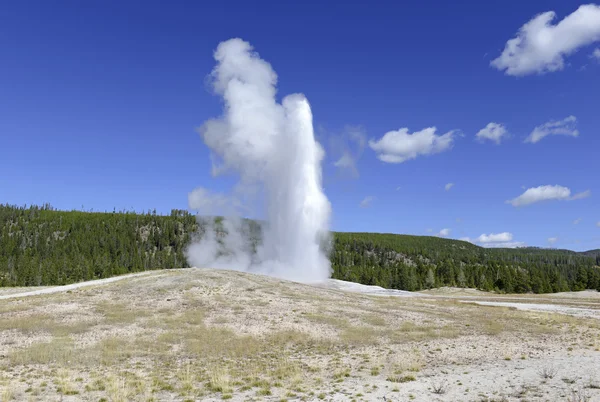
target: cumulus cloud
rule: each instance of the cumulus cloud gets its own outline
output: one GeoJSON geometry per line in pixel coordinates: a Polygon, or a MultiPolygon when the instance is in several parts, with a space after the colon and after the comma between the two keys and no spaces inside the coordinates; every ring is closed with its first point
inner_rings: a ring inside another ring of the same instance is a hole
{"type": "Polygon", "coordinates": [[[441,135],[436,135],[436,127],[430,127],[410,134],[408,128],[402,128],[396,131],[390,131],[385,133],[383,137],[376,141],[372,139],[369,141],[369,145],[377,154],[377,156],[381,161],[389,163],[402,163],[408,160],[414,159],[422,155],[429,155],[443,152],[452,149],[455,131],[451,131],[441,135]]]}
{"type": "Polygon", "coordinates": [[[454,186],[454,183],[447,183],[445,186],[445,190],[448,191],[454,186]]]}
{"type": "Polygon", "coordinates": [[[509,136],[508,132],[504,125],[494,122],[490,122],[482,129],[476,134],[476,138],[481,142],[489,140],[499,145],[503,139],[509,136]]]}
{"type": "Polygon", "coordinates": [[[338,154],[339,156],[333,164],[339,171],[347,172],[354,177],[358,177],[359,175],[357,164],[358,159],[361,157],[367,142],[365,130],[359,126],[346,126],[341,135],[332,137],[331,144],[334,154],[338,154]]]}
{"type": "Polygon", "coordinates": [[[525,140],[526,143],[537,143],[545,137],[551,135],[562,135],[574,137],[578,137],[579,132],[576,128],[577,121],[576,117],[571,115],[562,120],[556,121],[550,121],[534,128],[534,129],[525,140]]]}
{"type": "Polygon", "coordinates": [[[537,15],[521,27],[515,37],[507,41],[504,49],[500,56],[490,62],[491,66],[512,76],[522,76],[535,73],[539,74],[563,70],[565,57],[588,45],[600,40],[600,6],[592,4],[583,5],[557,23],[553,24],[557,14],[553,11],[548,11],[537,15]]]}
{"type": "Polygon", "coordinates": [[[552,200],[569,201],[589,197],[592,191],[588,190],[572,195],[569,188],[558,185],[545,185],[543,186],[535,187],[527,189],[523,194],[511,200],[507,200],[506,203],[513,205],[515,207],[525,206],[539,202],[552,200]]]}
{"type": "Polygon", "coordinates": [[[573,223],[574,225],[578,225],[580,222],[581,224],[582,218],[578,218],[574,220],[573,223]]]}
{"type": "Polygon", "coordinates": [[[441,237],[448,237],[450,235],[451,229],[447,228],[443,228],[445,229],[441,229],[440,232],[437,233],[436,236],[441,237]]]}
{"type": "Polygon", "coordinates": [[[558,238],[556,237],[551,237],[547,239],[547,240],[550,245],[554,245],[558,240],[558,238]]]}
{"type": "Polygon", "coordinates": [[[478,237],[474,239],[467,237],[460,238],[460,240],[470,242],[479,245],[483,247],[494,248],[512,248],[521,247],[525,246],[525,242],[513,241],[513,234],[509,232],[501,232],[503,233],[498,233],[482,234],[478,237]]]}
{"type": "Polygon", "coordinates": [[[359,204],[361,208],[366,208],[370,206],[371,204],[375,199],[375,197],[373,196],[367,196],[359,204]]]}
{"type": "Polygon", "coordinates": [[[488,234],[490,235],[484,234],[480,235],[475,241],[481,243],[490,243],[505,242],[509,242],[513,240],[513,236],[512,233],[506,232],[496,234],[494,233],[488,234]]]}

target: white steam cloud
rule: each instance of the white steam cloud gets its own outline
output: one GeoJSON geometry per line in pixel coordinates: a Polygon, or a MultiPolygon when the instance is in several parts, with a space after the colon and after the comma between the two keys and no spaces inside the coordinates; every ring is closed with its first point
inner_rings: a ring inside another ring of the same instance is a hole
{"type": "Polygon", "coordinates": [[[230,269],[265,274],[298,281],[320,281],[330,277],[330,263],[323,246],[329,239],[330,204],[322,190],[321,163],[325,153],[314,137],[311,109],[307,100],[302,94],[287,95],[280,104],[275,100],[277,76],[269,63],[261,59],[249,43],[237,38],[220,43],[214,55],[217,64],[212,73],[214,91],[224,99],[224,115],[220,118],[206,121],[200,129],[201,138],[222,163],[213,167],[213,173],[232,171],[239,175],[241,181],[236,188],[238,193],[248,188],[259,189],[258,198],[264,205],[267,221],[262,230],[262,242],[253,245],[247,233],[248,227],[242,220],[231,216],[230,210],[240,211],[239,197],[228,197],[210,192],[204,189],[196,189],[189,195],[190,208],[198,210],[200,214],[213,213],[215,205],[225,207],[226,217],[221,224],[214,224],[212,218],[206,220],[207,229],[203,231],[187,250],[188,263],[193,266],[230,269]]]}

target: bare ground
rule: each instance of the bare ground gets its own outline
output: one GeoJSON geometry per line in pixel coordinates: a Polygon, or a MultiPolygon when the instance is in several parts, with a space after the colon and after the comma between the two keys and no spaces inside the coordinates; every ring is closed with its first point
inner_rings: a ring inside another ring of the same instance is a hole
{"type": "Polygon", "coordinates": [[[591,292],[568,295],[519,296],[453,291],[426,292],[404,297],[348,292],[341,283],[332,288],[305,285],[267,277],[228,271],[188,269],[152,272],[103,283],[85,284],[51,293],[25,296],[21,290],[0,301],[0,400],[91,401],[293,400],[512,401],[537,400],[600,401],[600,320],[548,311],[525,311],[510,307],[481,306],[472,302],[519,303],[599,310],[600,298],[591,292]]]}

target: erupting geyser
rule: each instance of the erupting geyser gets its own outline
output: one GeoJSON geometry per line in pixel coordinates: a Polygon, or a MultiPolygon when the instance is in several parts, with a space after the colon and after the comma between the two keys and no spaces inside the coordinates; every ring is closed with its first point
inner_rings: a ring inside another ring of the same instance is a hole
{"type": "MultiPolygon", "coordinates": [[[[258,198],[264,205],[267,223],[263,229],[262,241],[255,253],[251,253],[240,219],[228,217],[223,223],[226,235],[218,240],[210,228],[186,250],[188,260],[191,266],[231,269],[265,274],[298,281],[320,281],[330,277],[330,263],[323,246],[328,241],[330,204],[323,192],[321,181],[321,162],[325,154],[314,136],[310,105],[302,94],[289,95],[279,104],[275,99],[277,76],[269,64],[254,53],[250,44],[240,39],[232,39],[221,43],[214,54],[217,64],[212,73],[214,90],[225,100],[224,113],[221,118],[206,121],[199,131],[205,143],[222,162],[218,167],[213,167],[213,174],[233,170],[241,178],[236,188],[240,193],[249,188],[258,189],[258,198]]],[[[236,209],[231,197],[212,193],[200,187],[189,195],[190,208],[206,213],[216,204],[236,209]]]]}

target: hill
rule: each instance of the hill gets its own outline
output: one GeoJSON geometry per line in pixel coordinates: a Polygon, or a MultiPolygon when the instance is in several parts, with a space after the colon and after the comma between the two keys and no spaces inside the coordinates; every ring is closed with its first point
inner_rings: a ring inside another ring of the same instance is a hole
{"type": "MultiPolygon", "coordinates": [[[[146,213],[119,212],[105,213],[54,210],[49,205],[25,207],[0,205],[0,286],[34,286],[63,284],[147,270],[182,267],[188,266],[183,252],[196,232],[206,229],[187,211],[173,210],[170,215],[158,215],[155,211],[146,213]]],[[[435,237],[369,233],[334,233],[331,254],[333,278],[403,290],[416,290],[441,286],[457,286],[509,292],[531,292],[540,293],[600,288],[600,256],[564,250],[530,248],[510,249],[488,249],[466,242],[435,237]]],[[[246,220],[252,241],[260,242],[260,224],[246,220]]]]}
{"type": "Polygon", "coordinates": [[[599,260],[600,254],[600,249],[596,249],[594,250],[590,250],[583,252],[579,253],[586,256],[596,257],[598,261],[599,260]]]}
{"type": "MultiPolygon", "coordinates": [[[[140,273],[112,283],[89,283],[57,293],[0,300],[0,400],[5,401],[315,401],[460,401],[523,400],[547,400],[549,395],[565,395],[567,400],[596,400],[600,395],[600,378],[597,371],[600,346],[600,330],[597,319],[479,305],[473,304],[474,299],[412,295],[408,297],[382,297],[341,291],[239,272],[207,269],[178,269],[140,273]]],[[[600,299],[555,300],[552,307],[575,306],[587,310],[600,308],[600,299]]],[[[520,300],[526,304],[550,301],[537,295],[523,295],[520,300]]],[[[495,301],[510,300],[509,296],[487,294],[495,301]]]]}

